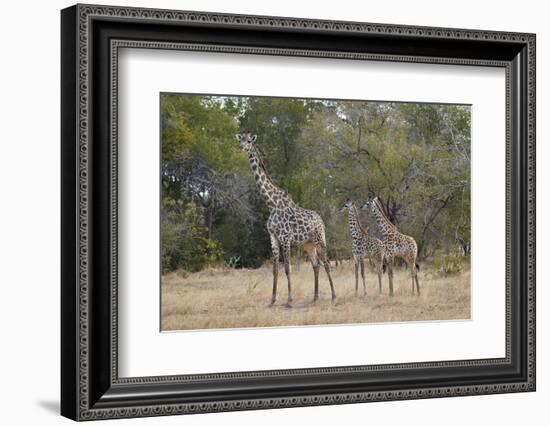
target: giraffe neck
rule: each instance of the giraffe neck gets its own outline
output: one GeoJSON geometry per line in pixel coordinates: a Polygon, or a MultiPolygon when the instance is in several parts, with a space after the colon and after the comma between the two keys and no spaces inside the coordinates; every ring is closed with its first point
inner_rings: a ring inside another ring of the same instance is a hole
{"type": "Polygon", "coordinates": [[[352,206],[348,208],[348,221],[351,231],[355,231],[356,235],[358,238],[362,236],[367,237],[368,235],[366,229],[361,225],[359,213],[356,206],[352,206]]]}
{"type": "Polygon", "coordinates": [[[269,208],[274,209],[283,209],[289,207],[295,206],[295,205],[288,193],[279,187],[273,182],[266,169],[262,158],[254,145],[251,145],[248,151],[249,160],[258,190],[264,199],[269,208]]]}
{"type": "Polygon", "coordinates": [[[381,233],[385,236],[393,235],[397,233],[397,229],[394,224],[390,222],[388,218],[385,215],[380,209],[380,207],[373,203],[371,209],[375,219],[381,231],[381,233]]]}
{"type": "Polygon", "coordinates": [[[367,228],[364,228],[361,222],[360,215],[359,211],[355,205],[354,204],[353,208],[355,215],[357,226],[358,230],[365,236],[363,237],[368,237],[368,233],[366,229],[367,228]]]}

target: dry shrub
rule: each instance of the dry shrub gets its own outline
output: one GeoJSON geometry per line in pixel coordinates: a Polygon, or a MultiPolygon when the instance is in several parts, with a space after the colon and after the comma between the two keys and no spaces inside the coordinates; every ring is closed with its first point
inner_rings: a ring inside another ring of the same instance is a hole
{"type": "Polygon", "coordinates": [[[462,272],[465,259],[464,255],[460,252],[459,248],[455,247],[448,252],[435,257],[433,264],[434,269],[441,274],[444,275],[456,274],[462,272]]]}

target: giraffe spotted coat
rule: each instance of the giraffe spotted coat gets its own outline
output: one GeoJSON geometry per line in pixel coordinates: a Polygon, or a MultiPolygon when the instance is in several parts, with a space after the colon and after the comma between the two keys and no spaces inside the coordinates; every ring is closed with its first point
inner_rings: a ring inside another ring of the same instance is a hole
{"type": "Polygon", "coordinates": [[[259,151],[255,145],[256,136],[246,132],[237,135],[241,149],[247,153],[257,188],[270,210],[270,215],[267,222],[267,229],[270,236],[273,267],[273,288],[271,304],[275,303],[277,294],[278,274],[278,264],[281,251],[288,285],[288,297],[287,306],[291,306],[292,298],[291,273],[291,265],[290,261],[292,245],[303,246],[307,252],[311,261],[314,273],[314,302],[319,298],[319,270],[320,262],[324,267],[329,281],[333,302],[336,297],[327,252],[324,223],[317,212],[305,209],[295,204],[289,194],[274,183],[266,169],[265,164],[259,151]]]}
{"type": "Polygon", "coordinates": [[[417,242],[410,236],[400,233],[398,229],[386,216],[378,197],[374,198],[363,205],[362,209],[368,209],[374,217],[378,225],[383,236],[383,240],[385,256],[387,262],[390,291],[390,295],[393,295],[393,264],[396,257],[402,258],[408,265],[410,271],[412,284],[412,291],[413,295],[416,283],[417,294],[420,295],[419,283],[417,274],[418,266],[416,263],[417,253],[417,242]]]}
{"type": "Polygon", "coordinates": [[[352,239],[352,255],[355,266],[355,292],[357,295],[358,289],[358,277],[360,268],[364,292],[364,296],[367,294],[365,278],[364,258],[368,258],[374,265],[378,274],[379,288],[379,293],[382,293],[382,276],[384,264],[384,246],[382,241],[368,234],[368,231],[361,225],[359,212],[354,202],[349,200],[344,205],[340,211],[347,210],[348,214],[348,223],[350,232],[352,239]]]}

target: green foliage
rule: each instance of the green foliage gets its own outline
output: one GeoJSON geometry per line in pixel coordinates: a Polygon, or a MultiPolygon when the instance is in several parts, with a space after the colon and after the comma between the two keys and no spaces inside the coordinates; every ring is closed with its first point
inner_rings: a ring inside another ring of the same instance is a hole
{"type": "Polygon", "coordinates": [[[303,161],[303,152],[297,142],[303,129],[306,125],[315,105],[313,102],[300,99],[278,98],[258,98],[249,98],[240,121],[241,128],[253,131],[258,137],[258,145],[270,167],[270,171],[274,177],[278,178],[281,183],[289,192],[293,192],[291,181],[292,173],[303,161]]]}
{"type": "Polygon", "coordinates": [[[249,227],[243,226],[235,217],[228,217],[217,225],[212,237],[223,247],[224,251],[223,260],[228,261],[233,258],[239,258],[239,263],[235,266],[259,267],[270,255],[270,243],[268,238],[266,238],[265,223],[260,224],[258,220],[256,227],[249,227]]]}
{"type": "Polygon", "coordinates": [[[197,157],[205,161],[216,171],[244,172],[248,166],[247,158],[242,156],[235,141],[235,136],[238,130],[238,123],[234,115],[236,111],[234,103],[228,102],[229,111],[225,109],[220,98],[191,95],[175,95],[169,94],[161,96],[162,158],[164,162],[172,163],[181,161],[181,157],[197,157]]]}
{"type": "MultiPolygon", "coordinates": [[[[228,97],[164,94],[161,98],[162,163],[162,270],[198,269],[211,262],[239,258],[239,267],[257,267],[271,257],[266,224],[269,212],[256,190],[246,155],[240,151],[234,135],[243,128],[258,135],[257,144],[262,152],[273,180],[288,192],[299,205],[317,211],[324,220],[330,258],[350,258],[351,246],[346,215],[337,213],[346,198],[352,198],[359,204],[375,195],[379,196],[389,217],[403,233],[413,236],[418,243],[420,260],[433,257],[435,253],[448,253],[449,258],[441,260],[442,270],[457,269],[453,251],[458,245],[467,256],[470,248],[470,107],[456,105],[310,100],[284,98],[228,97]]],[[[363,224],[376,236],[377,228],[369,215],[362,212],[363,224]]]]}
{"type": "Polygon", "coordinates": [[[181,269],[193,272],[201,269],[206,265],[218,262],[224,254],[216,241],[204,237],[205,233],[204,219],[193,203],[184,203],[168,199],[163,201],[163,211],[161,219],[161,267],[164,272],[181,269]]]}

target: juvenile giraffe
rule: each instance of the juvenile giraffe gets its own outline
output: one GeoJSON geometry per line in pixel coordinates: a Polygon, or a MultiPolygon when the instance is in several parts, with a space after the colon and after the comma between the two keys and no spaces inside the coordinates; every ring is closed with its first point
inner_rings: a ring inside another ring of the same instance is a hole
{"type": "Polygon", "coordinates": [[[387,263],[390,292],[390,296],[393,296],[393,264],[395,256],[404,259],[410,269],[412,284],[412,293],[414,294],[415,281],[416,285],[417,294],[420,295],[419,284],[417,274],[418,265],[416,264],[417,250],[417,245],[415,240],[411,237],[400,233],[396,226],[387,218],[378,197],[376,197],[370,201],[367,201],[362,207],[362,209],[369,209],[376,221],[380,229],[383,236],[384,250],[387,263]]]}
{"type": "Polygon", "coordinates": [[[379,293],[382,294],[382,275],[384,268],[384,249],[382,241],[374,237],[369,235],[367,230],[362,226],[358,209],[353,201],[347,200],[340,211],[348,210],[348,222],[350,233],[352,237],[352,255],[355,266],[355,293],[357,296],[358,290],[358,277],[360,268],[364,291],[364,295],[367,295],[365,279],[364,262],[365,257],[374,263],[377,271],[379,284],[379,293]]]}
{"type": "Polygon", "coordinates": [[[314,273],[314,303],[319,297],[319,262],[323,263],[330,285],[333,303],[336,298],[327,252],[325,234],[324,223],[317,212],[299,207],[294,202],[288,193],[274,183],[268,173],[260,153],[255,144],[257,136],[247,132],[236,135],[241,149],[247,152],[257,188],[264,199],[271,212],[267,222],[267,229],[270,236],[273,267],[273,287],[271,305],[276,302],[278,274],[279,253],[282,251],[286,276],[288,284],[288,297],[287,306],[290,307],[292,300],[291,277],[291,245],[302,246],[307,252],[311,261],[314,273]]]}

